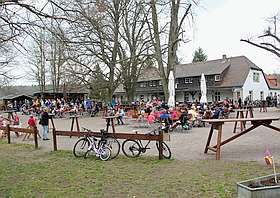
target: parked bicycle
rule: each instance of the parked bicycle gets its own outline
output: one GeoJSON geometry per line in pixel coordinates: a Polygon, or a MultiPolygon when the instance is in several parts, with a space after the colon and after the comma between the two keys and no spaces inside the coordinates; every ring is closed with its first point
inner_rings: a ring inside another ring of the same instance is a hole
{"type": "MultiPolygon", "coordinates": [[[[73,151],[74,156],[79,157],[84,157],[86,153],[93,141],[92,137],[88,134],[93,131],[92,130],[82,127],[83,131],[84,131],[88,132],[85,136],[81,138],[76,142],[74,146],[73,151]]],[[[108,146],[111,150],[111,154],[110,158],[113,159],[117,157],[120,151],[120,145],[119,141],[115,138],[111,137],[107,137],[105,130],[101,130],[101,133],[103,133],[103,138],[100,139],[97,144],[98,146],[99,147],[101,143],[102,142],[108,146]]]]}
{"type": "MultiPolygon", "coordinates": [[[[124,141],[122,145],[122,150],[124,154],[128,157],[134,158],[139,156],[141,153],[145,153],[151,147],[147,147],[150,145],[151,140],[148,140],[146,144],[143,144],[141,140],[136,140],[128,139],[124,141]]],[[[167,144],[164,142],[162,142],[163,152],[163,157],[166,159],[170,159],[171,157],[171,151],[167,144]]],[[[146,134],[158,135],[160,130],[165,131],[165,126],[164,126],[159,127],[159,128],[148,133],[146,134]]],[[[159,151],[159,142],[156,142],[156,146],[159,151]]]]}
{"type": "Polygon", "coordinates": [[[98,143],[98,140],[94,137],[92,137],[92,141],[93,140],[90,144],[87,151],[86,152],[84,156],[84,158],[87,158],[91,156],[92,154],[104,161],[108,160],[110,158],[111,154],[111,150],[106,143],[104,133],[106,131],[102,130],[101,131],[101,139],[98,143]]]}

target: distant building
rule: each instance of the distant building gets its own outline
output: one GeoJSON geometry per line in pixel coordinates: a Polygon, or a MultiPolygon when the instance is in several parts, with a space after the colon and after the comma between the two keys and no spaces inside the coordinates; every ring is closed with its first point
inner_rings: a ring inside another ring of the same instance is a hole
{"type": "Polygon", "coordinates": [[[279,97],[278,96],[280,93],[280,83],[279,85],[277,75],[273,74],[268,74],[270,75],[265,75],[267,81],[269,86],[269,96],[273,97],[275,96],[279,97]]]}
{"type": "MultiPolygon", "coordinates": [[[[209,102],[220,101],[226,98],[236,100],[240,97],[244,100],[247,96],[250,101],[265,99],[270,93],[270,88],[264,74],[263,70],[256,65],[245,56],[240,56],[227,58],[224,54],[222,59],[212,60],[203,62],[186,64],[180,64],[175,66],[175,79],[176,83],[175,87],[176,93],[176,102],[188,102],[199,101],[201,95],[200,90],[200,82],[201,74],[204,73],[205,75],[207,87],[207,98],[209,102]]],[[[157,68],[150,68],[144,72],[138,80],[136,88],[136,95],[135,100],[139,100],[141,98],[148,100],[155,96],[163,98],[164,97],[161,80],[157,68]]],[[[121,86],[116,90],[115,95],[119,98],[125,99],[125,93],[121,86]]]]}

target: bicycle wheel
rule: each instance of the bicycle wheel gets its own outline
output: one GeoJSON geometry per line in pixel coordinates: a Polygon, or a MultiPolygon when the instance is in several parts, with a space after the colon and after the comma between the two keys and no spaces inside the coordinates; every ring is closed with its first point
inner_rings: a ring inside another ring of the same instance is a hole
{"type": "Polygon", "coordinates": [[[92,157],[96,157],[96,154],[94,150],[93,149],[89,149],[91,150],[88,150],[85,152],[84,157],[85,159],[88,158],[92,157]]]}
{"type": "Polygon", "coordinates": [[[99,153],[99,158],[103,161],[105,161],[109,159],[111,155],[111,150],[107,145],[103,145],[99,150],[100,154],[99,153]]]}
{"type": "Polygon", "coordinates": [[[73,149],[73,153],[75,157],[83,157],[87,151],[90,144],[89,140],[86,138],[82,138],[78,140],[75,144],[73,149]]]}
{"type": "Polygon", "coordinates": [[[138,142],[134,140],[125,140],[122,145],[122,150],[123,152],[127,157],[134,158],[139,156],[141,152],[141,150],[140,146],[138,142]]]}
{"type": "MultiPolygon", "coordinates": [[[[166,159],[170,159],[171,157],[171,151],[167,144],[164,142],[162,142],[163,150],[163,157],[166,159]]],[[[156,146],[159,151],[159,142],[156,142],[156,146]]]]}
{"type": "Polygon", "coordinates": [[[115,158],[119,155],[120,149],[120,144],[118,140],[114,138],[107,138],[106,140],[106,144],[111,150],[111,157],[109,158],[113,159],[115,158]]]}

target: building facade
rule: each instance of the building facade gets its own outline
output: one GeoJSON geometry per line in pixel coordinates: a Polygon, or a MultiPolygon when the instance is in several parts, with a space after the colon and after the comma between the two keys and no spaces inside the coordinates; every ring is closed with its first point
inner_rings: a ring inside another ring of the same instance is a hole
{"type": "MultiPolygon", "coordinates": [[[[201,96],[200,87],[200,82],[201,74],[204,73],[206,79],[207,91],[207,98],[208,102],[222,101],[227,98],[237,101],[240,96],[244,102],[245,98],[246,98],[252,101],[265,99],[270,93],[270,88],[266,79],[263,71],[246,57],[242,56],[233,57],[227,58],[224,54],[222,59],[212,60],[203,62],[187,64],[180,64],[175,66],[175,96],[176,102],[190,102],[199,101],[201,96]]],[[[143,99],[147,101],[151,99],[155,96],[164,99],[161,79],[157,68],[148,68],[139,78],[137,84],[135,100],[143,99]]],[[[123,89],[117,89],[115,93],[118,98],[125,100],[123,89]]]]}

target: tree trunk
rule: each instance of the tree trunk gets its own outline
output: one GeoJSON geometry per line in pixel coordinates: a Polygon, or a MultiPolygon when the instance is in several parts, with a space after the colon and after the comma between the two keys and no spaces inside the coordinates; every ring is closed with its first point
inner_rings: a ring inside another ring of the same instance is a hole
{"type": "Polygon", "coordinates": [[[165,97],[165,100],[167,100],[169,96],[168,87],[168,79],[165,72],[163,62],[162,53],[160,39],[160,35],[158,25],[158,21],[156,5],[156,1],[154,0],[152,0],[151,3],[153,28],[154,32],[154,40],[155,56],[158,64],[160,75],[162,82],[163,89],[165,97]]]}

